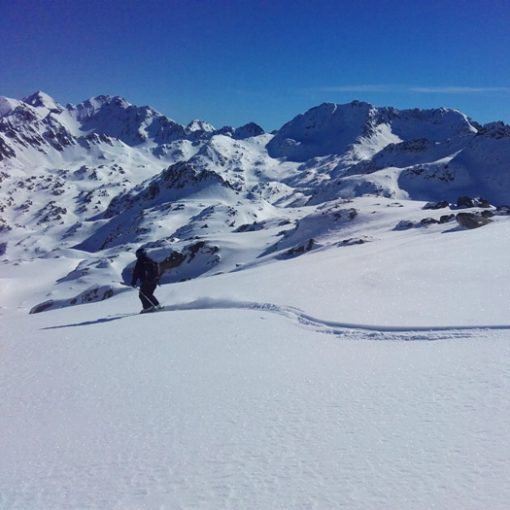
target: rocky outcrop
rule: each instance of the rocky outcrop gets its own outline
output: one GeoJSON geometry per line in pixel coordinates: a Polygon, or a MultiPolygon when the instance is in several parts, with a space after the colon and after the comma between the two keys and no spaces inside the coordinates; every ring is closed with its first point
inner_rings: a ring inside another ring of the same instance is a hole
{"type": "Polygon", "coordinates": [[[32,308],[29,313],[34,314],[56,309],[82,304],[90,303],[104,300],[110,298],[121,290],[121,289],[108,285],[103,286],[94,286],[74,297],[66,299],[52,300],[45,301],[33,307],[32,308]]]}
{"type": "Polygon", "coordinates": [[[187,162],[180,162],[170,166],[157,176],[137,186],[133,190],[115,197],[110,203],[104,214],[104,218],[111,218],[135,206],[144,207],[175,200],[192,194],[208,187],[217,186],[225,189],[232,190],[232,185],[214,171],[201,169],[187,162]]]}
{"type": "Polygon", "coordinates": [[[482,226],[486,225],[491,222],[491,215],[484,214],[470,213],[459,213],[455,216],[459,225],[467,229],[471,229],[478,228],[482,226]]]}
{"type": "Polygon", "coordinates": [[[238,140],[242,140],[248,138],[261,135],[265,133],[263,129],[257,124],[253,122],[244,125],[236,129],[233,134],[233,138],[238,140]]]}

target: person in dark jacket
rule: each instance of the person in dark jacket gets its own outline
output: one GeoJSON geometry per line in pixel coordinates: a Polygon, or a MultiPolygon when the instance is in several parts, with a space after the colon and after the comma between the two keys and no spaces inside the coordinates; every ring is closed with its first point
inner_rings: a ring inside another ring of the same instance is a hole
{"type": "Polygon", "coordinates": [[[147,254],[145,248],[139,248],[136,252],[137,261],[134,268],[132,278],[131,284],[134,288],[139,280],[140,282],[139,297],[142,303],[143,308],[142,312],[146,312],[155,310],[161,308],[160,304],[156,297],[153,294],[159,282],[159,270],[157,262],[153,261],[147,254]]]}

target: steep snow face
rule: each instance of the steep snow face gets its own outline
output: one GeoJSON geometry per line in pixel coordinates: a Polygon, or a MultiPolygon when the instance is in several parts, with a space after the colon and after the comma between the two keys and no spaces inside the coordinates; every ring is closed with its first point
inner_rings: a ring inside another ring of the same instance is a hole
{"type": "Polygon", "coordinates": [[[13,99],[12,99],[5,97],[0,97],[0,116],[4,116],[10,113],[17,107],[20,105],[20,101],[13,99]]]}
{"type": "Polygon", "coordinates": [[[46,156],[50,153],[61,152],[67,147],[75,143],[74,137],[56,118],[62,111],[54,102],[39,94],[29,98],[33,103],[41,106],[33,106],[23,101],[14,101],[4,98],[0,99],[0,132],[5,143],[14,152],[14,156],[7,155],[7,159],[14,159],[19,152],[26,156],[24,163],[30,160],[35,161],[38,155],[42,154],[46,156]]]}
{"type": "Polygon", "coordinates": [[[63,108],[51,97],[47,94],[41,91],[38,91],[33,94],[23,99],[23,102],[37,108],[42,108],[47,110],[51,112],[58,113],[62,112],[63,108]]]}
{"type": "Polygon", "coordinates": [[[150,139],[154,139],[158,143],[167,143],[187,137],[184,128],[170,119],[165,117],[150,107],[135,107],[120,97],[98,96],[76,106],[69,108],[69,112],[81,123],[81,131],[86,133],[93,132],[104,134],[120,139],[128,145],[135,146],[143,143],[150,139]]]}
{"type": "Polygon", "coordinates": [[[342,154],[350,149],[360,159],[368,159],[389,144],[424,139],[433,142],[441,142],[458,137],[473,135],[478,132],[463,113],[450,109],[416,110],[399,110],[391,108],[377,108],[366,103],[356,101],[347,105],[325,104],[312,109],[283,126],[268,145],[268,152],[272,157],[283,158],[294,161],[303,161],[330,154],[342,154]]]}
{"type": "Polygon", "coordinates": [[[382,108],[379,112],[379,117],[381,121],[387,120],[391,126],[392,132],[404,141],[410,141],[420,139],[426,139],[433,142],[439,142],[461,136],[467,136],[476,134],[477,130],[469,121],[467,117],[462,113],[456,110],[443,108],[426,110],[415,109],[409,110],[398,110],[390,108],[382,108]]]}
{"type": "Polygon", "coordinates": [[[444,200],[455,201],[460,195],[490,197],[491,202],[497,205],[504,205],[508,203],[508,191],[510,187],[510,128],[501,123],[485,126],[475,137],[471,137],[460,147],[458,142],[452,144],[434,145],[429,155],[428,162],[424,161],[407,167],[400,174],[398,180],[398,188],[405,190],[410,198],[420,200],[444,200]],[[450,156],[446,156],[445,152],[450,152],[450,156]],[[435,158],[430,156],[435,153],[435,158]]]}
{"type": "Polygon", "coordinates": [[[374,111],[373,107],[366,103],[356,101],[347,105],[338,105],[330,103],[325,103],[318,107],[310,109],[304,114],[298,116],[281,128],[267,146],[270,156],[277,158],[284,158],[294,161],[305,161],[311,158],[331,154],[340,154],[346,151],[364,132],[374,111]]]}
{"type": "Polygon", "coordinates": [[[510,180],[510,127],[498,125],[487,129],[473,139],[465,149],[457,154],[450,162],[449,167],[453,172],[464,172],[471,177],[473,184],[472,189],[477,189],[479,195],[491,197],[492,201],[497,204],[508,204],[509,200],[510,180]]]}

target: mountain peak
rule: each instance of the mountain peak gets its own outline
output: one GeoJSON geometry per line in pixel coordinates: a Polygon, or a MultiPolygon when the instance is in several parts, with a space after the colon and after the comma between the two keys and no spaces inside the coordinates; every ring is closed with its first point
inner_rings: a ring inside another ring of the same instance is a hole
{"type": "Polygon", "coordinates": [[[233,137],[236,139],[240,140],[252,137],[261,135],[265,133],[264,129],[254,122],[250,122],[236,129],[235,129],[233,137]]]}
{"type": "Polygon", "coordinates": [[[497,122],[492,122],[484,125],[479,133],[482,135],[487,136],[494,138],[506,138],[510,137],[510,126],[501,121],[495,121],[497,122]]]}
{"type": "Polygon", "coordinates": [[[132,105],[124,98],[120,96],[99,95],[90,98],[82,103],[81,104],[88,108],[92,107],[95,111],[106,105],[119,107],[125,109],[132,105]]]}
{"type": "Polygon", "coordinates": [[[54,99],[43,91],[38,90],[29,96],[23,98],[23,102],[37,108],[46,108],[50,110],[56,110],[61,111],[62,109],[54,99]]]}
{"type": "Polygon", "coordinates": [[[284,157],[292,161],[305,161],[314,157],[343,153],[362,135],[370,120],[371,113],[377,109],[368,103],[356,101],[346,104],[324,103],[305,112],[284,125],[270,142],[267,147],[272,157],[284,157]]]}
{"type": "Polygon", "coordinates": [[[192,132],[201,131],[213,133],[216,130],[214,126],[207,122],[199,119],[194,119],[185,127],[186,131],[191,133],[192,132]]]}

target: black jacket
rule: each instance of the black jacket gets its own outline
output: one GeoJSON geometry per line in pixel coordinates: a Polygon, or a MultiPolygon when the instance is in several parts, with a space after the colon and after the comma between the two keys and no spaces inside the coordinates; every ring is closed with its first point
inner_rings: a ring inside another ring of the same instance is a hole
{"type": "Polygon", "coordinates": [[[152,283],[157,283],[159,280],[159,270],[158,263],[146,256],[142,256],[138,258],[134,268],[132,278],[131,285],[134,287],[139,279],[142,284],[151,282],[152,283]]]}

